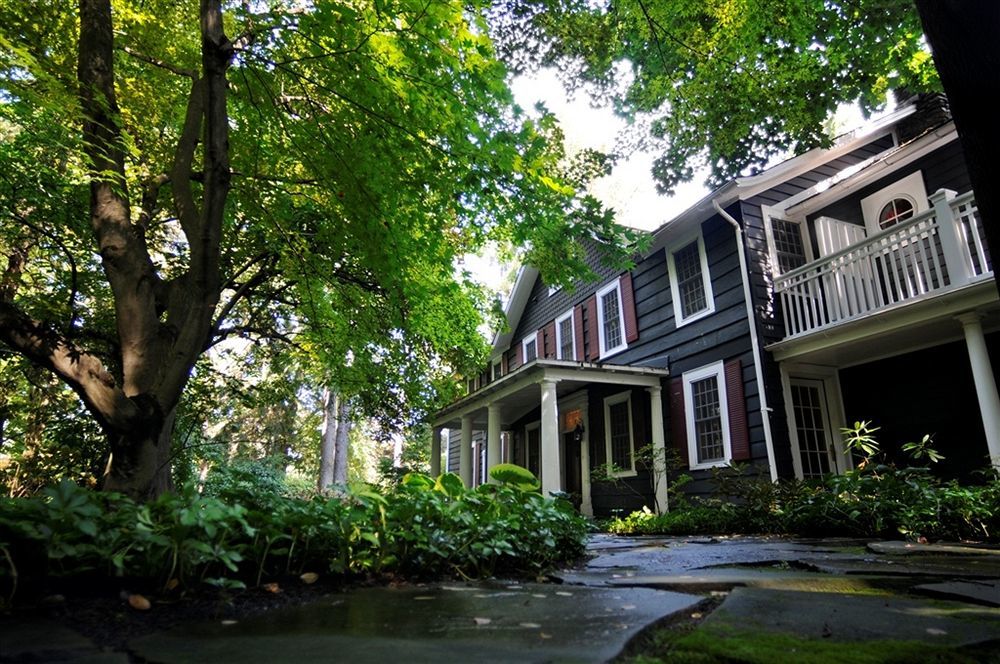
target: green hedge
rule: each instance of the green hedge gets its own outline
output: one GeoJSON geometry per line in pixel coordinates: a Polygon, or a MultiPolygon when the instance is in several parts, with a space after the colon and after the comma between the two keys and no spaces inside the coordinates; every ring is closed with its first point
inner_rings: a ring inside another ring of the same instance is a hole
{"type": "Polygon", "coordinates": [[[340,497],[318,496],[306,500],[269,492],[266,501],[228,502],[216,497],[168,494],[142,505],[121,495],[86,491],[67,481],[33,498],[0,501],[0,579],[6,599],[14,594],[18,582],[46,577],[131,577],[154,587],[190,587],[205,583],[223,587],[243,587],[302,572],[331,573],[346,577],[397,573],[412,577],[517,575],[532,574],[583,554],[586,524],[566,501],[549,499],[511,484],[487,485],[468,490],[456,475],[446,474],[436,480],[420,475],[407,476],[396,491],[384,495],[365,489],[340,497]]]}
{"type": "Polygon", "coordinates": [[[646,510],[610,521],[607,525],[609,531],[620,534],[705,534],[709,533],[794,534],[811,536],[906,537],[911,539],[1000,541],[1000,480],[992,473],[983,485],[967,486],[935,478],[927,468],[897,468],[890,465],[869,464],[840,475],[831,475],[820,481],[784,481],[776,483],[746,475],[739,469],[717,476],[719,498],[683,501],[666,514],[656,515],[646,510]]]}

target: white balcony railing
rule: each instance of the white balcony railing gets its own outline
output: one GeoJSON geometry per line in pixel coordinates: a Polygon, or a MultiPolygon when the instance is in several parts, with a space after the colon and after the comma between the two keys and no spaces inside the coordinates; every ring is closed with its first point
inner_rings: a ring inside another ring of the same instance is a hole
{"type": "Polygon", "coordinates": [[[925,298],[938,291],[964,285],[993,272],[981,220],[971,191],[958,197],[951,191],[942,189],[930,197],[931,209],[847,248],[779,276],[775,281],[775,290],[782,304],[786,340],[831,327],[899,303],[925,298]]]}

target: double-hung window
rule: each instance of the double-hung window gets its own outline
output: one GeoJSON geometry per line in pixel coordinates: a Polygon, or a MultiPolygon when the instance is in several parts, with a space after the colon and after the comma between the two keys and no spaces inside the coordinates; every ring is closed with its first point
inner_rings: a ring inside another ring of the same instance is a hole
{"type": "Polygon", "coordinates": [[[615,281],[597,292],[598,335],[599,339],[600,357],[602,358],[624,349],[626,344],[620,280],[615,281]]]}
{"type": "Polygon", "coordinates": [[[720,361],[707,366],[683,373],[684,398],[689,458],[692,469],[705,468],[727,464],[732,458],[728,416],[724,363],[720,361]]]}
{"type": "Polygon", "coordinates": [[[604,399],[604,408],[606,451],[608,463],[608,471],[611,476],[628,476],[636,474],[634,459],[634,443],[632,425],[631,392],[624,392],[604,399]]]}
{"type": "Polygon", "coordinates": [[[538,355],[537,340],[537,333],[533,333],[522,340],[522,352],[523,364],[526,364],[536,359],[538,355]]]}
{"type": "Polygon", "coordinates": [[[575,337],[573,323],[573,310],[571,309],[562,316],[556,319],[555,323],[557,358],[563,360],[576,360],[575,337]]]}
{"type": "Polygon", "coordinates": [[[676,325],[679,327],[714,312],[714,302],[703,238],[699,235],[681,244],[675,249],[667,249],[668,264],[676,325]]]}

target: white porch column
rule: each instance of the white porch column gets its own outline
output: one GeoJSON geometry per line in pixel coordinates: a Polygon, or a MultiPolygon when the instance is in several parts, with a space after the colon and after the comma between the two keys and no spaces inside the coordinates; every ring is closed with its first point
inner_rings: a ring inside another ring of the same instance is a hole
{"type": "Polygon", "coordinates": [[[472,469],[472,415],[466,415],[461,418],[461,442],[459,458],[459,475],[466,487],[471,487],[473,478],[472,469]]]}
{"type": "Polygon", "coordinates": [[[559,457],[559,427],[556,386],[557,381],[545,378],[541,382],[541,425],[540,429],[541,485],[543,496],[548,496],[550,492],[557,492],[562,491],[559,457]]]}
{"type": "Polygon", "coordinates": [[[1000,400],[989,357],[979,314],[974,312],[969,312],[956,317],[962,324],[970,360],[980,410],[986,436],[988,449],[992,465],[1000,468],[1000,400]]]}
{"type": "Polygon", "coordinates": [[[491,402],[488,406],[487,449],[487,476],[490,482],[496,483],[489,476],[489,471],[501,462],[501,435],[500,404],[491,402]]]}
{"type": "Polygon", "coordinates": [[[929,202],[933,206],[938,225],[941,247],[948,273],[950,286],[966,284],[970,278],[969,262],[967,258],[968,250],[963,248],[965,241],[958,228],[959,221],[952,212],[950,201],[956,196],[956,191],[945,189],[940,189],[933,194],[929,196],[929,202]]]}
{"type": "Polygon", "coordinates": [[[442,430],[437,427],[433,427],[432,432],[430,456],[430,476],[436,478],[441,474],[441,452],[442,430]]]}
{"type": "Polygon", "coordinates": [[[650,396],[651,418],[651,441],[654,457],[654,483],[658,513],[664,513],[668,511],[668,505],[665,438],[663,417],[662,396],[662,388],[657,386],[646,388],[650,396]]]}

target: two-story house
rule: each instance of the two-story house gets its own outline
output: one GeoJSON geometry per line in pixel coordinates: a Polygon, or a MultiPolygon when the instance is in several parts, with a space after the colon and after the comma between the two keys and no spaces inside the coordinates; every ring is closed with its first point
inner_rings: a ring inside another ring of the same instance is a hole
{"type": "Polygon", "coordinates": [[[842,443],[841,428],[857,420],[872,420],[890,455],[896,445],[933,433],[944,475],[961,476],[1000,459],[1000,400],[996,394],[1000,364],[1000,306],[990,259],[955,129],[941,97],[919,97],[867,130],[842,137],[831,148],[813,150],[753,176],[732,180],[654,231],[652,245],[628,272],[614,274],[592,257],[599,281],[553,290],[530,265],[521,269],[505,310],[510,329],[495,336],[490,367],[470,382],[468,395],[435,414],[431,470],[439,473],[442,445],[447,445],[447,467],[470,484],[485,481],[489,468],[501,462],[519,463],[540,476],[543,491],[570,492],[586,515],[665,505],[667,477],[661,459],[672,449],[695,480],[685,488],[697,494],[710,490],[711,469],[738,461],[771,480],[842,472],[853,464],[842,443]]]}

